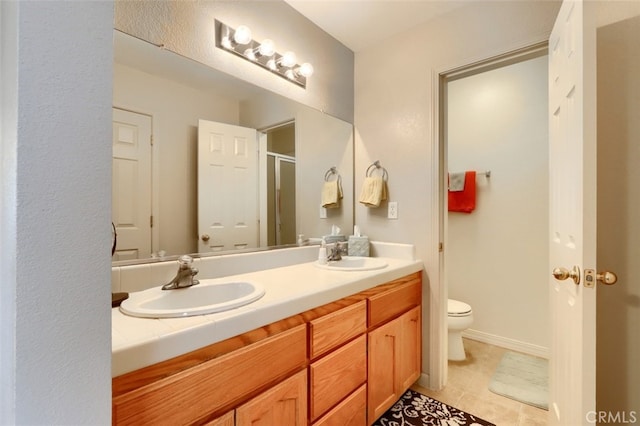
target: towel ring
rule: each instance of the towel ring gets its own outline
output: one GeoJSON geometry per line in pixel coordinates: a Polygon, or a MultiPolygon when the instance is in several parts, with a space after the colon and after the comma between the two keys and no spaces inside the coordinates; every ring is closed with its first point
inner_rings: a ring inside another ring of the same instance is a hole
{"type": "Polygon", "coordinates": [[[366,177],[371,177],[375,169],[376,170],[381,169],[382,171],[382,177],[384,181],[388,181],[388,173],[386,169],[380,165],[380,163],[377,159],[375,162],[370,165],[367,169],[365,173],[366,177]]]}
{"type": "Polygon", "coordinates": [[[336,180],[338,183],[338,185],[341,185],[341,175],[337,172],[337,168],[334,166],[329,169],[325,174],[324,179],[325,182],[329,182],[331,178],[331,176],[335,175],[336,176],[336,180]]]}
{"type": "Polygon", "coordinates": [[[324,180],[327,182],[329,181],[332,175],[336,175],[337,176],[337,180],[340,180],[340,176],[338,172],[337,173],[337,169],[334,165],[334,167],[332,167],[326,172],[324,176],[324,180]]]}

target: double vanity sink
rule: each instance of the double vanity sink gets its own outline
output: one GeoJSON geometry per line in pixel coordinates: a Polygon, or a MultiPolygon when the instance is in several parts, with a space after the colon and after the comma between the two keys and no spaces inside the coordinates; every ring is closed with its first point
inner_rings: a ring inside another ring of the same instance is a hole
{"type": "MultiPolygon", "coordinates": [[[[247,305],[261,298],[266,293],[263,285],[255,281],[239,281],[220,279],[204,279],[198,284],[190,287],[167,290],[157,287],[134,293],[120,305],[120,310],[127,315],[144,318],[174,318],[208,314],[225,311],[247,305]]],[[[382,269],[389,265],[384,259],[367,257],[345,256],[341,260],[324,263],[315,262],[313,265],[321,269],[339,271],[366,271],[382,269]]]]}
{"type": "MultiPolygon", "coordinates": [[[[193,263],[200,271],[200,283],[191,287],[168,290],[155,287],[146,290],[130,292],[130,297],[117,308],[112,309],[112,376],[116,376],[175,357],[357,293],[422,270],[422,262],[414,259],[412,246],[397,244],[401,255],[379,248],[379,257],[362,258],[345,256],[339,261],[321,265],[317,261],[317,248],[303,247],[283,250],[282,254],[271,252],[257,254],[228,256],[230,264],[242,264],[255,269],[245,273],[223,273],[226,269],[225,259],[198,259],[193,263]],[[278,264],[281,258],[307,258],[303,262],[262,269],[263,259],[266,255],[269,264],[278,264]],[[213,279],[216,271],[223,272],[213,279]]],[[[172,265],[172,275],[176,271],[172,265]]]]}

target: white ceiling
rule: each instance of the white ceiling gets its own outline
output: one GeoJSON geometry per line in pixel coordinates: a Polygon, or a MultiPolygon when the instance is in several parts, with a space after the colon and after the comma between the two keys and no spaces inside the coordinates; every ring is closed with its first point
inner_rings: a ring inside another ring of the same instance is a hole
{"type": "Polygon", "coordinates": [[[356,52],[398,33],[416,26],[443,14],[476,0],[284,0],[290,5],[321,28],[353,51],[356,52]]]}

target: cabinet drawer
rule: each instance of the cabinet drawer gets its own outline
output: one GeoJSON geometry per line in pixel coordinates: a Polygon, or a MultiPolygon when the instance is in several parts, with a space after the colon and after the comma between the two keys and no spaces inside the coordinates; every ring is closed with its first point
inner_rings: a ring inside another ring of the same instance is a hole
{"type": "Polygon", "coordinates": [[[235,413],[234,411],[230,411],[224,415],[212,421],[205,424],[205,426],[235,426],[235,413]]]}
{"type": "Polygon", "coordinates": [[[187,424],[219,410],[227,409],[260,388],[274,383],[279,379],[304,367],[306,360],[306,325],[301,325],[238,350],[203,363],[197,366],[157,381],[117,397],[113,398],[113,424],[187,424]]]}
{"type": "Polygon", "coordinates": [[[366,381],[366,336],[362,335],[355,340],[310,365],[310,416],[312,421],[316,419],[329,409],[338,403],[366,381]]]}
{"type": "Polygon", "coordinates": [[[350,395],[343,401],[335,407],[312,426],[361,426],[366,424],[366,385],[362,385],[359,389],[350,395]]]}
{"type": "Polygon", "coordinates": [[[236,409],[236,426],[276,425],[289,426],[307,426],[307,372],[303,370],[288,379],[259,395],[236,409]]]}
{"type": "Polygon", "coordinates": [[[317,319],[310,322],[310,359],[315,359],[321,355],[362,333],[366,332],[366,301],[362,301],[317,319]]]}
{"type": "Polygon", "coordinates": [[[421,305],[421,278],[413,276],[410,280],[387,291],[369,297],[368,324],[369,328],[374,327],[383,323],[416,306],[421,305]]]}

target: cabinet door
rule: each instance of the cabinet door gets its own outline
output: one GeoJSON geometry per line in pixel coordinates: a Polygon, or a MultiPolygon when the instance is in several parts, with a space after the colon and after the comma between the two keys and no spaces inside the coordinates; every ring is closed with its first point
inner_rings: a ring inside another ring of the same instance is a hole
{"type": "Polygon", "coordinates": [[[369,342],[368,386],[369,393],[368,402],[368,419],[370,424],[387,410],[398,398],[396,393],[397,373],[397,357],[399,353],[398,346],[400,321],[394,320],[384,325],[369,333],[368,337],[369,342]]]}
{"type": "Polygon", "coordinates": [[[421,369],[421,307],[417,306],[396,319],[385,324],[369,333],[369,347],[368,386],[369,390],[368,407],[368,420],[370,424],[392,406],[411,385],[418,379],[421,369]]]}
{"type": "Polygon", "coordinates": [[[398,372],[397,376],[398,382],[398,398],[419,378],[421,370],[421,307],[419,306],[402,315],[399,319],[401,324],[400,328],[401,336],[401,344],[399,345],[400,355],[398,359],[398,372]]]}
{"type": "Polygon", "coordinates": [[[299,426],[307,425],[307,374],[304,370],[261,394],[236,409],[236,426],[269,426],[276,425],[299,426]]]}

